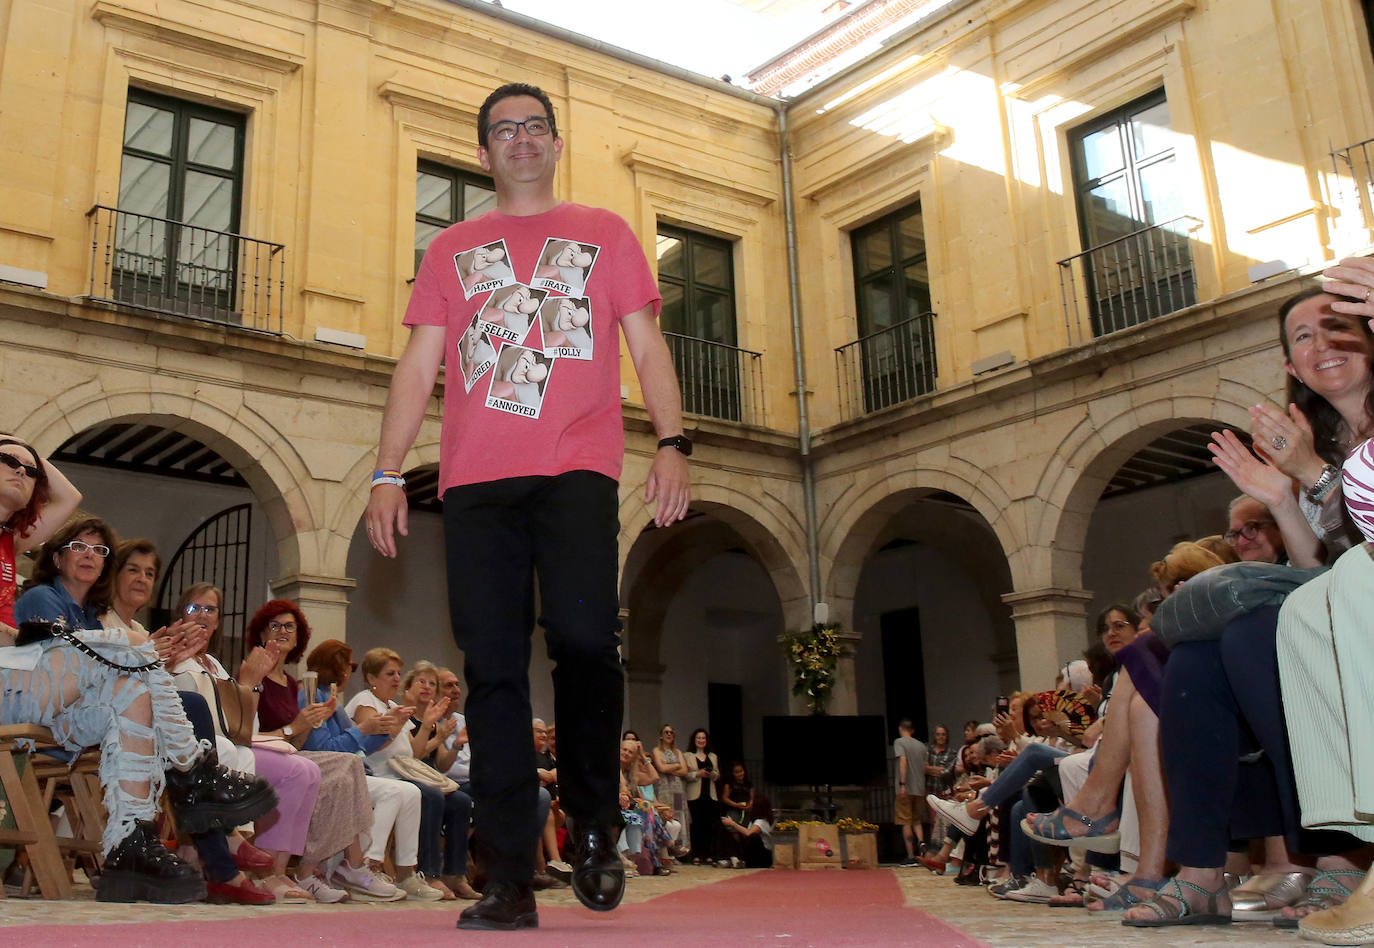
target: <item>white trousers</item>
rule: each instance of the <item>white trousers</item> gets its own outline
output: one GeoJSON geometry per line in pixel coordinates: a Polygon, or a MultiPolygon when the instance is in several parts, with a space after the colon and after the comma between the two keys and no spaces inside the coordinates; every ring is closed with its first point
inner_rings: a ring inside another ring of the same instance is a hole
{"type": "Polygon", "coordinates": [[[364,856],[369,860],[381,863],[385,857],[389,837],[395,833],[395,865],[413,867],[418,863],[418,837],[421,813],[421,792],[417,786],[406,781],[367,776],[366,783],[374,809],[374,815],[369,844],[364,856]]]}

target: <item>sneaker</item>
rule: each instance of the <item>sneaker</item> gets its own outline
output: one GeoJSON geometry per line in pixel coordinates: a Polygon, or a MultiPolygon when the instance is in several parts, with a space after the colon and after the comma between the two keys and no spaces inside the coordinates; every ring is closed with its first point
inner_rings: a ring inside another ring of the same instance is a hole
{"type": "Polygon", "coordinates": [[[379,878],[367,867],[351,867],[344,861],[334,871],[332,880],[350,893],[365,901],[398,901],[406,898],[406,894],[394,885],[379,878]]]}
{"type": "Polygon", "coordinates": [[[344,901],[349,898],[349,893],[342,889],[332,887],[321,877],[312,873],[297,881],[297,885],[311,896],[316,902],[324,904],[332,904],[344,901]]]}
{"type": "Polygon", "coordinates": [[[899,867],[907,868],[919,866],[923,864],[916,857],[910,857],[898,863],[899,867]]]}
{"type": "Polygon", "coordinates": [[[989,893],[997,899],[1007,899],[1010,894],[1026,884],[1028,877],[1011,875],[1000,883],[996,883],[988,887],[989,893]]]}
{"type": "Polygon", "coordinates": [[[417,871],[399,881],[396,885],[405,895],[409,899],[424,901],[440,901],[443,897],[441,892],[429,884],[423,875],[417,871]]]}
{"type": "Polygon", "coordinates": [[[570,884],[572,879],[572,868],[568,863],[556,860],[549,860],[546,865],[546,873],[550,876],[563,882],[570,884]]]}
{"type": "Polygon", "coordinates": [[[730,857],[730,866],[735,869],[740,869],[744,868],[744,861],[738,857],[730,857]]]}
{"type": "Polygon", "coordinates": [[[1044,882],[1034,875],[1026,878],[1025,884],[1005,896],[1009,900],[1028,903],[1046,903],[1059,894],[1058,889],[1054,886],[1044,882]]]}
{"type": "Polygon", "coordinates": [[[951,823],[960,829],[967,836],[971,836],[976,833],[982,821],[969,815],[964,804],[949,800],[944,800],[930,793],[926,799],[931,808],[942,815],[951,823]]]}

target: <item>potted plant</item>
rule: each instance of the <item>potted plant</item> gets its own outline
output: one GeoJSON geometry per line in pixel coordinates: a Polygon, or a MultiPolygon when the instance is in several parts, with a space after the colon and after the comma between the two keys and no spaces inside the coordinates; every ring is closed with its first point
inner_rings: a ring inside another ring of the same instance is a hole
{"type": "Polygon", "coordinates": [[[792,694],[805,697],[812,714],[824,714],[835,683],[838,660],[847,653],[841,641],[839,624],[817,624],[808,629],[793,633],[783,639],[783,644],[791,663],[793,679],[792,694]]]}

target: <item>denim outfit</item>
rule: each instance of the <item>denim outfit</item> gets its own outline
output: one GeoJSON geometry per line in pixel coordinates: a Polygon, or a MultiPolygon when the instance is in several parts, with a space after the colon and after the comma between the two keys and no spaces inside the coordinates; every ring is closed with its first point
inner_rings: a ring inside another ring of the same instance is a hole
{"type": "MultiPolygon", "coordinates": [[[[120,672],[88,657],[60,638],[45,639],[37,666],[30,670],[0,667],[0,721],[32,723],[49,727],[57,741],[72,753],[97,745],[101,748],[100,776],[109,819],[101,841],[107,854],[133,830],[136,821],[155,819],[167,768],[189,769],[202,755],[202,745],[193,732],[171,678],[161,665],[136,673],[120,672]],[[130,707],[147,694],[152,702],[151,727],[127,717],[130,707]],[[147,797],[138,798],[122,788],[119,781],[148,782],[151,788],[147,797]],[[148,741],[152,742],[152,754],[137,753],[125,745],[148,741]],[[75,700],[64,704],[63,693],[76,692],[75,700]]],[[[94,625],[81,631],[81,639],[115,663],[139,666],[158,659],[151,643],[132,646],[124,629],[103,630],[57,582],[27,591],[15,604],[16,622],[62,618],[75,628],[94,625]]]]}

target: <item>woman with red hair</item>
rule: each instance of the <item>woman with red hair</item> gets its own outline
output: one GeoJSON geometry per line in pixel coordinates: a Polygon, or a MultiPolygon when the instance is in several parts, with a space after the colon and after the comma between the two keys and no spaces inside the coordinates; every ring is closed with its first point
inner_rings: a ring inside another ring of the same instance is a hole
{"type": "Polygon", "coordinates": [[[312,779],[317,790],[308,802],[301,796],[290,813],[281,813],[280,833],[275,825],[258,835],[256,845],[275,852],[274,875],[268,886],[286,898],[300,899],[300,889],[319,902],[338,902],[349,896],[369,901],[393,901],[406,898],[405,893],[367,868],[360,837],[370,832],[373,815],[362,759],[353,754],[302,750],[314,729],[335,713],[336,700],[299,705],[299,683],[285,668],[300,661],[309,643],[310,627],[305,615],[294,602],[273,599],[258,609],[247,626],[247,647],[262,647],[277,657],[274,666],[262,681],[254,752],[260,774],[273,783],[273,773],[287,767],[299,772],[304,764],[314,771],[304,774],[307,793],[312,779]],[[284,875],[291,853],[300,854],[296,885],[284,875]],[[338,861],[332,873],[319,864],[338,861]],[[342,860],[330,859],[342,853],[342,860]]]}

